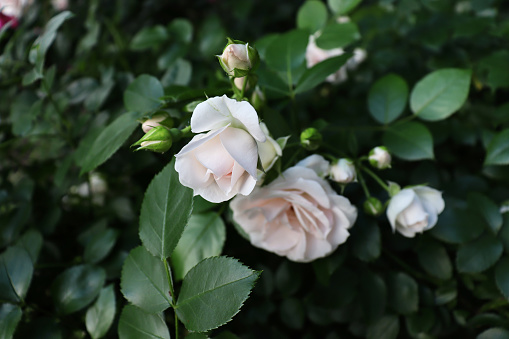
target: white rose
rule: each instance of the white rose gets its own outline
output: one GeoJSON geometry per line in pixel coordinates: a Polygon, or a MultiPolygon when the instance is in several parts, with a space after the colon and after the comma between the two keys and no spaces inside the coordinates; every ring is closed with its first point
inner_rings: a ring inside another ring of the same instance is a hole
{"type": "MultiPolygon", "coordinates": [[[[262,166],[265,171],[268,171],[274,164],[278,158],[282,156],[282,148],[280,144],[270,136],[268,129],[264,123],[260,123],[260,126],[266,137],[266,142],[261,142],[257,141],[258,150],[262,166]]],[[[284,138],[284,139],[286,143],[286,138],[284,138]]],[[[277,139],[279,140],[283,138],[277,139]]]]}
{"type": "Polygon", "coordinates": [[[60,11],[66,10],[68,7],[68,1],[66,0],[52,0],[51,3],[55,10],[60,11]]]}
{"type": "Polygon", "coordinates": [[[377,147],[376,147],[370,151],[368,159],[369,159],[370,164],[374,167],[379,169],[383,169],[390,168],[391,166],[391,156],[386,147],[381,146],[377,147]]]}
{"type": "Polygon", "coordinates": [[[25,7],[26,7],[32,4],[32,0],[1,0],[0,3],[0,7],[2,11],[3,14],[8,16],[11,17],[20,18],[25,7]]]}
{"type": "Polygon", "coordinates": [[[334,251],[338,246],[346,241],[349,235],[348,229],[354,224],[357,216],[357,210],[348,199],[337,194],[324,179],[320,178],[312,169],[300,166],[295,166],[288,169],[278,178],[265,187],[258,187],[247,197],[237,196],[230,204],[235,222],[245,231],[253,245],[297,262],[309,262],[328,255],[334,251]]]}
{"type": "Polygon", "coordinates": [[[327,175],[329,171],[329,167],[330,163],[322,156],[317,154],[313,154],[298,162],[296,165],[297,166],[305,167],[311,169],[316,172],[318,176],[323,178],[327,175]]]}
{"type": "Polygon", "coordinates": [[[193,189],[195,195],[200,195],[205,199],[212,202],[220,202],[228,200],[238,193],[246,195],[252,191],[256,183],[258,154],[257,142],[263,142],[267,139],[260,126],[257,113],[248,102],[240,102],[223,96],[210,98],[196,107],[191,118],[191,129],[193,133],[208,132],[196,135],[176,156],[175,168],[179,175],[179,179],[182,184],[193,189]]]}
{"type": "Polygon", "coordinates": [[[442,197],[442,193],[432,188],[421,186],[407,188],[402,190],[391,198],[387,210],[387,216],[393,230],[397,230],[401,234],[406,237],[412,238],[418,233],[431,229],[437,222],[438,216],[444,209],[445,205],[442,197]]]}
{"type": "Polygon", "coordinates": [[[168,118],[168,114],[156,114],[150,119],[148,119],[142,123],[142,129],[144,133],[148,133],[151,129],[155,127],[160,126],[160,123],[168,118]]]}
{"type": "Polygon", "coordinates": [[[338,159],[338,162],[334,164],[330,167],[330,176],[333,181],[343,184],[346,184],[356,180],[356,172],[355,167],[352,161],[346,158],[338,159]]]}

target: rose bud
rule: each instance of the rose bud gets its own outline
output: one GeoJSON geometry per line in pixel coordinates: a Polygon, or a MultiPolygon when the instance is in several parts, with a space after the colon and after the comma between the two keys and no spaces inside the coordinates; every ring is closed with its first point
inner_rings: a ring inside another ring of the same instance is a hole
{"type": "Polygon", "coordinates": [[[378,216],[383,213],[384,208],[380,200],[374,197],[369,197],[364,203],[363,207],[366,214],[373,216],[378,216]]]}
{"type": "Polygon", "coordinates": [[[431,229],[437,222],[438,216],[444,209],[445,205],[441,192],[432,188],[424,186],[416,186],[418,187],[407,188],[403,189],[391,198],[386,213],[393,231],[397,231],[406,237],[413,238],[416,234],[431,229]]]}
{"type": "Polygon", "coordinates": [[[251,100],[250,100],[253,106],[257,111],[264,107],[266,102],[266,99],[264,94],[258,86],[257,86],[253,92],[251,96],[251,100]]]}
{"type": "Polygon", "coordinates": [[[353,163],[350,159],[343,158],[340,159],[330,167],[330,176],[333,181],[343,184],[346,184],[356,180],[356,172],[355,167],[353,163]]]}
{"type": "Polygon", "coordinates": [[[142,125],[142,128],[145,133],[147,133],[153,128],[162,125],[169,128],[173,127],[173,121],[169,115],[165,112],[161,112],[153,115],[152,118],[145,120],[142,125]]]}
{"type": "Polygon", "coordinates": [[[386,169],[391,167],[391,156],[386,147],[382,146],[378,146],[380,147],[376,147],[369,152],[369,161],[372,166],[379,169],[386,169]]]}
{"type": "Polygon", "coordinates": [[[306,150],[310,150],[310,151],[318,149],[321,144],[322,140],[322,136],[320,132],[314,128],[308,128],[302,132],[300,136],[301,144],[306,150]]]}
{"type": "Polygon", "coordinates": [[[131,146],[141,146],[135,150],[138,151],[144,149],[162,153],[167,151],[172,145],[172,137],[170,131],[165,127],[160,125],[153,128],[147,133],[139,140],[131,146]]]}
{"type": "Polygon", "coordinates": [[[223,69],[227,74],[236,78],[246,76],[250,71],[258,66],[259,60],[258,52],[248,44],[241,41],[228,39],[228,43],[221,56],[217,56],[223,69]]]}

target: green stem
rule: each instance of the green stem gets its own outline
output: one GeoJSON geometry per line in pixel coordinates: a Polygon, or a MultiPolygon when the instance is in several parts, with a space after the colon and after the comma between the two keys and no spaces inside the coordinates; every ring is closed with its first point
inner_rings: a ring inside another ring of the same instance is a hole
{"type": "Polygon", "coordinates": [[[370,176],[382,187],[388,192],[389,192],[389,188],[387,184],[386,184],[373,172],[367,168],[363,166],[361,166],[362,171],[363,170],[370,176]]]}
{"type": "Polygon", "coordinates": [[[244,80],[240,96],[240,100],[242,100],[244,97],[245,92],[247,85],[248,81],[248,77],[247,74],[244,78],[244,80]]]}
{"type": "Polygon", "coordinates": [[[168,282],[171,296],[171,305],[174,310],[175,324],[175,338],[179,339],[178,338],[178,317],[175,309],[176,307],[175,301],[176,297],[174,289],[174,286],[171,272],[166,257],[165,259],[164,257],[163,262],[166,272],[168,282]]]}
{"type": "Polygon", "coordinates": [[[367,198],[370,198],[370,193],[366,185],[365,180],[361,172],[359,171],[358,170],[357,174],[359,181],[367,198]]]}

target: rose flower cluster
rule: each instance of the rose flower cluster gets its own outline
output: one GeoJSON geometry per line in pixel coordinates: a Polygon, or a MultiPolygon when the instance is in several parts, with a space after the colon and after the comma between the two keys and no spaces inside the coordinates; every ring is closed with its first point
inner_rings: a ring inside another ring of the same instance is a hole
{"type": "MultiPolygon", "coordinates": [[[[366,198],[363,208],[366,214],[377,217],[385,211],[392,229],[407,237],[412,237],[433,227],[444,208],[444,203],[440,191],[424,186],[416,186],[401,189],[396,183],[385,184],[369,167],[381,170],[391,168],[391,155],[384,146],[375,147],[366,156],[355,159],[342,158],[329,161],[319,154],[313,154],[282,171],[274,181],[264,184],[266,174],[283,154],[288,137],[273,139],[266,125],[261,122],[254,106],[244,96],[246,89],[256,84],[256,78],[253,74],[259,61],[257,50],[245,43],[230,39],[222,55],[218,56],[221,66],[230,78],[234,95],[232,99],[225,95],[209,98],[195,106],[187,130],[195,134],[192,138],[176,155],[175,167],[182,185],[192,188],[194,193],[213,203],[220,203],[232,199],[229,204],[233,214],[233,219],[249,238],[250,242],[255,246],[297,262],[309,262],[329,255],[348,239],[350,228],[354,226],[359,211],[348,198],[335,192],[328,180],[338,183],[341,188],[356,181],[363,186],[366,198]],[[363,173],[369,175],[386,190],[391,198],[384,204],[370,194],[363,177],[363,173]]],[[[144,122],[142,127],[146,135],[136,143],[142,149],[164,152],[170,148],[175,134],[171,120],[168,116],[156,115],[144,122]]],[[[340,54],[344,51],[324,51],[315,46],[314,37],[310,37],[307,53],[308,67],[327,58],[340,54]]],[[[308,150],[318,150],[322,135],[312,127],[301,133],[301,146],[308,150]]],[[[342,68],[338,74],[330,76],[327,81],[336,82],[345,78],[346,68],[342,68]]],[[[253,92],[259,100],[263,95],[256,86],[253,92]]],[[[357,55],[351,62],[361,62],[357,55]]]]}

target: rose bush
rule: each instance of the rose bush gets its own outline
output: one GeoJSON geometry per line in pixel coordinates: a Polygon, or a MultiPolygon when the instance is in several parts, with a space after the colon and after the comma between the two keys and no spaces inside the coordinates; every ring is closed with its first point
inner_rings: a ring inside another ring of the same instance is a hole
{"type": "Polygon", "coordinates": [[[238,193],[245,195],[250,194],[256,184],[257,176],[257,164],[259,156],[257,142],[265,142],[266,137],[260,126],[257,113],[248,102],[238,102],[225,96],[211,98],[200,104],[195,108],[191,120],[191,129],[193,133],[209,132],[204,134],[197,134],[176,156],[175,170],[179,173],[179,179],[182,184],[193,189],[195,195],[199,195],[210,202],[220,202],[228,200],[238,193]]]}
{"type": "Polygon", "coordinates": [[[406,237],[413,238],[417,233],[421,233],[432,228],[438,222],[438,216],[444,209],[445,205],[442,197],[442,193],[432,188],[423,186],[408,188],[402,190],[392,197],[387,208],[387,215],[393,231],[397,231],[406,237]]]}
{"type": "Polygon", "coordinates": [[[357,217],[357,210],[348,199],[336,193],[324,179],[320,178],[314,170],[303,166],[295,166],[288,169],[277,179],[266,186],[258,188],[247,197],[237,196],[230,204],[233,211],[233,218],[248,235],[253,245],[275,253],[297,262],[309,262],[328,255],[334,251],[338,246],[346,241],[349,235],[348,229],[352,227],[357,217]]]}

